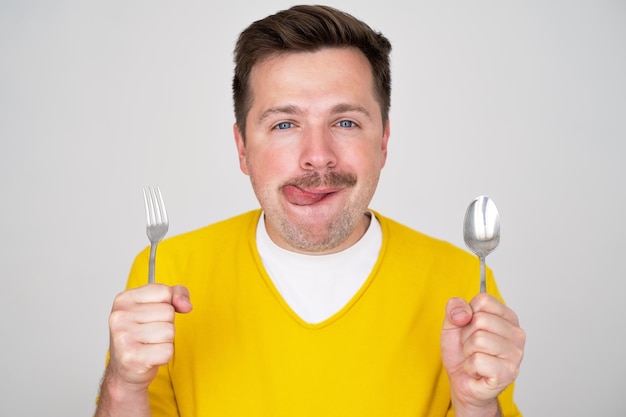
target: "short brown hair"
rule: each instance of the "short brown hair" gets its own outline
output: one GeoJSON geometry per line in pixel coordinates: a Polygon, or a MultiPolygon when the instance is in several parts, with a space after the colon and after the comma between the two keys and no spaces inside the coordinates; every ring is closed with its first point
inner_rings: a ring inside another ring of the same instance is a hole
{"type": "Polygon", "coordinates": [[[380,105],[384,128],[387,123],[390,105],[391,87],[391,78],[389,57],[392,45],[387,38],[379,32],[375,32],[371,27],[351,15],[328,6],[310,5],[299,5],[259,20],[250,25],[240,34],[234,50],[235,67],[232,88],[236,122],[245,139],[246,117],[252,104],[249,85],[250,74],[255,64],[271,56],[292,52],[308,52],[330,47],[356,47],[365,54],[372,68],[375,92],[380,105]]]}

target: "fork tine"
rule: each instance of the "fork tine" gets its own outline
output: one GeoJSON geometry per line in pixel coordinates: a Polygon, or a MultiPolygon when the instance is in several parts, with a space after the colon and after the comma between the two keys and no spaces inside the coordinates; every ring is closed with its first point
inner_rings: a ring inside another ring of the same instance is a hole
{"type": "Polygon", "coordinates": [[[157,206],[158,208],[159,223],[168,223],[167,213],[166,210],[163,198],[159,187],[156,187],[156,192],[158,199],[157,198],[158,202],[157,206]]]}
{"type": "Polygon", "coordinates": [[[148,225],[152,224],[151,215],[151,202],[148,195],[149,191],[144,186],[143,191],[144,203],[145,207],[146,219],[146,224],[148,225]]]}
{"type": "Polygon", "coordinates": [[[152,187],[148,187],[150,196],[151,214],[151,218],[152,222],[149,224],[153,225],[158,224],[161,222],[160,214],[159,213],[158,206],[155,189],[152,187]]]}
{"type": "Polygon", "coordinates": [[[154,192],[151,186],[144,189],[144,194],[146,202],[147,225],[154,225],[158,223],[157,214],[155,210],[155,205],[156,205],[154,192]]]}
{"type": "Polygon", "coordinates": [[[164,224],[168,223],[168,218],[162,194],[159,187],[147,187],[143,189],[144,201],[146,210],[147,224],[150,225],[164,224]]]}

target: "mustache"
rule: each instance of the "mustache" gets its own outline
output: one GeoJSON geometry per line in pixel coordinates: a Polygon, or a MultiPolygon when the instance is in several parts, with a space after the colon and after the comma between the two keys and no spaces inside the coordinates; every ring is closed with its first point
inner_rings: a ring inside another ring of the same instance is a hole
{"type": "Polygon", "coordinates": [[[293,179],[285,183],[281,188],[290,185],[303,189],[321,187],[337,188],[350,187],[354,186],[357,182],[356,174],[333,171],[327,171],[322,173],[315,171],[293,179]]]}

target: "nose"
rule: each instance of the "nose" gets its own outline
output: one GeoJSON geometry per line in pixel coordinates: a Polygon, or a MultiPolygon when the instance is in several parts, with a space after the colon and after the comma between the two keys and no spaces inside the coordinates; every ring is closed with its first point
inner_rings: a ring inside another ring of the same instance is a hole
{"type": "Polygon", "coordinates": [[[328,128],[309,129],[301,138],[301,143],[300,164],[302,168],[307,170],[324,169],[335,167],[337,163],[337,155],[333,136],[328,128]]]}

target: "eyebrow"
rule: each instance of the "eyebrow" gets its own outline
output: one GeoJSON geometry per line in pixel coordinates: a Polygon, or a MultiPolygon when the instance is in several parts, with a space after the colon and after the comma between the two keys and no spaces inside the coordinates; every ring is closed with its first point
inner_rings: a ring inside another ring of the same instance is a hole
{"type": "Polygon", "coordinates": [[[283,106],[272,107],[263,112],[259,118],[259,122],[261,122],[268,118],[274,114],[296,114],[304,112],[301,109],[294,105],[287,105],[283,106]]]}
{"type": "MultiPolygon", "coordinates": [[[[280,106],[272,107],[263,112],[259,118],[259,123],[265,120],[274,114],[301,114],[305,112],[302,108],[294,105],[286,105],[284,106],[280,106]]],[[[363,106],[345,103],[341,103],[334,106],[331,110],[331,114],[335,114],[349,112],[358,112],[362,114],[371,119],[371,115],[369,111],[363,106]]]]}
{"type": "Polygon", "coordinates": [[[347,104],[348,103],[344,104],[339,104],[333,107],[332,109],[332,113],[356,112],[362,113],[364,115],[370,119],[371,119],[371,115],[369,111],[364,107],[359,105],[347,104]]]}

